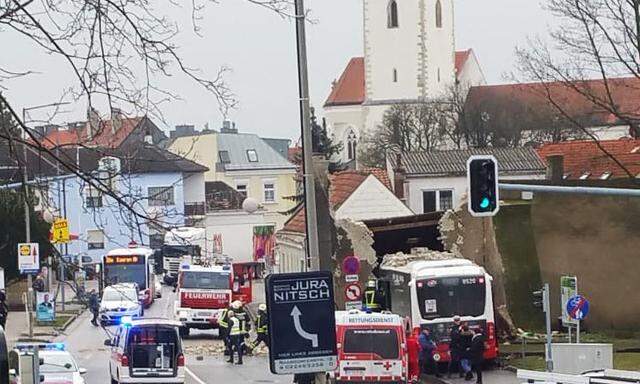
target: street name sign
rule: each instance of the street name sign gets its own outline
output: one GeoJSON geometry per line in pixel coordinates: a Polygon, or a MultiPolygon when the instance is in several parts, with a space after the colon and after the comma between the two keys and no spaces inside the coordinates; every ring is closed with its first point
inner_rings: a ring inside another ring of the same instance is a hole
{"type": "Polygon", "coordinates": [[[324,271],[316,272],[277,274],[269,275],[266,280],[266,291],[269,325],[270,348],[269,352],[271,373],[278,374],[310,373],[332,371],[337,367],[337,356],[335,326],[335,310],[332,273],[324,271]]]}
{"type": "Polygon", "coordinates": [[[38,272],[40,267],[39,262],[39,243],[18,243],[18,268],[21,274],[36,273],[38,272]]]}

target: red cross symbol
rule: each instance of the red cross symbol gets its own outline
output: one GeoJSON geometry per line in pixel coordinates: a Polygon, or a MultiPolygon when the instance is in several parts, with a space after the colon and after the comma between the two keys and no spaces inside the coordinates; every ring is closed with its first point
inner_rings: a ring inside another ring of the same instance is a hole
{"type": "Polygon", "coordinates": [[[388,372],[392,366],[392,364],[391,363],[387,361],[387,363],[386,361],[383,365],[384,367],[388,372]]]}

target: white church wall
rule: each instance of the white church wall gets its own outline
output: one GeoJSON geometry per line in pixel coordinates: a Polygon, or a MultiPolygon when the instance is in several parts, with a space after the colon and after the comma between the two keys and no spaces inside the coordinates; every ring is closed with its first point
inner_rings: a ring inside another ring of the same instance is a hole
{"type": "Polygon", "coordinates": [[[442,96],[455,81],[455,49],[454,26],[454,10],[453,1],[449,0],[422,0],[424,3],[424,28],[426,32],[422,34],[426,45],[426,59],[425,63],[427,76],[425,93],[423,96],[427,98],[436,98],[442,96]],[[436,26],[436,5],[439,1],[442,12],[441,27],[436,26]]]}

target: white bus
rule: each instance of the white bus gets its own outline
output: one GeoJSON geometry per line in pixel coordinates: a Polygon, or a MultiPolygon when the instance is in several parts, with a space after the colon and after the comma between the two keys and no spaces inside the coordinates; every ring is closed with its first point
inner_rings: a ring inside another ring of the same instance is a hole
{"type": "Polygon", "coordinates": [[[440,362],[450,361],[449,346],[449,331],[453,324],[453,318],[456,314],[473,329],[482,329],[486,338],[485,359],[492,360],[498,356],[498,345],[496,335],[492,289],[492,277],[481,267],[466,259],[451,258],[453,259],[426,261],[413,261],[401,266],[381,266],[380,271],[380,279],[385,286],[392,312],[407,319],[416,335],[423,328],[428,328],[437,344],[437,349],[433,359],[440,362]]]}

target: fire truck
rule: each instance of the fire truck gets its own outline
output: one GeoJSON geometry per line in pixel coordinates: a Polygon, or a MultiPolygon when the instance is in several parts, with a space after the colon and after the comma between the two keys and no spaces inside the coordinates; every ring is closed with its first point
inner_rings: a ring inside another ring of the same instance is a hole
{"type": "Polygon", "coordinates": [[[232,301],[239,300],[246,304],[251,301],[251,281],[245,281],[243,277],[235,272],[233,266],[229,264],[219,265],[192,265],[184,262],[179,269],[176,288],[175,318],[184,324],[180,330],[183,337],[187,336],[191,329],[213,329],[218,328],[217,319],[223,309],[227,308],[232,301]]]}

